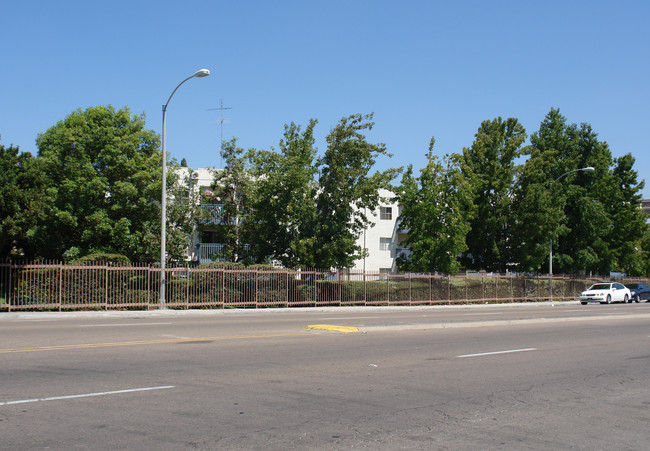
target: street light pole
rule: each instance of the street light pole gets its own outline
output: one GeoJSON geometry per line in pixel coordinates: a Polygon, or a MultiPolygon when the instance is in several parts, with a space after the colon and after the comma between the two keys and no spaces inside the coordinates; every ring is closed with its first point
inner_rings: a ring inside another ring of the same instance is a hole
{"type": "Polygon", "coordinates": [[[166,276],[165,272],[166,262],[166,222],[167,218],[166,205],[166,178],[167,174],[166,151],[166,115],[167,107],[174,94],[182,84],[190,79],[195,77],[199,78],[208,76],[211,72],[207,69],[201,69],[179,83],[169,97],[167,101],[162,107],[162,185],[161,208],[161,230],[160,271],[160,285],[159,289],[160,297],[160,309],[165,308],[166,301],[165,292],[165,286],[166,276]]]}
{"type": "MultiPolygon", "coordinates": [[[[551,237],[550,241],[549,252],[549,297],[552,302],[553,299],[552,285],[553,267],[553,241],[551,237]]],[[[554,180],[551,185],[567,175],[576,172],[582,171],[591,172],[595,170],[592,166],[587,166],[587,167],[575,169],[567,172],[561,175],[554,180]]]]}

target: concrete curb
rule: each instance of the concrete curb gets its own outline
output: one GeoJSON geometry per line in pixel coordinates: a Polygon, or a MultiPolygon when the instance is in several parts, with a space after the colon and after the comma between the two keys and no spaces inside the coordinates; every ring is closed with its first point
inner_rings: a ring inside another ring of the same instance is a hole
{"type": "Polygon", "coordinates": [[[546,307],[558,305],[570,305],[579,304],[579,301],[544,301],[542,302],[526,302],[491,304],[466,304],[444,305],[398,306],[352,306],[271,308],[249,309],[210,309],[180,310],[170,309],[140,310],[74,311],[60,311],[43,312],[21,311],[0,311],[0,321],[7,319],[52,319],[98,317],[153,317],[186,316],[256,315],[283,314],[314,312],[337,312],[412,311],[451,310],[476,309],[539,307],[546,307]]]}

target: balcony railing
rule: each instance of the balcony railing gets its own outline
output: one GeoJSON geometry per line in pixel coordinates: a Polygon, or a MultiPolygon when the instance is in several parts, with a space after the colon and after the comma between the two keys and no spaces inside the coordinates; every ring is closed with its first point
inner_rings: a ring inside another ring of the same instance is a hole
{"type": "Polygon", "coordinates": [[[395,253],[394,258],[398,258],[401,256],[408,258],[412,253],[412,251],[408,248],[398,247],[395,249],[395,253]]]}
{"type": "MultiPolygon", "coordinates": [[[[222,225],[226,224],[225,219],[224,204],[201,204],[200,206],[201,214],[200,223],[206,225],[204,224],[213,225],[222,225]]],[[[238,225],[240,222],[240,218],[234,217],[230,219],[230,225],[238,225]]]]}
{"type": "Polygon", "coordinates": [[[205,263],[213,261],[224,261],[225,257],[224,253],[225,245],[221,243],[198,243],[198,259],[200,263],[205,263]]]}
{"type": "MultiPolygon", "coordinates": [[[[226,245],[222,243],[202,243],[198,243],[197,253],[199,263],[203,263],[219,261],[225,261],[226,259],[225,248],[226,250],[226,245]]],[[[243,246],[243,252],[248,252],[250,245],[247,244],[243,246]]]]}
{"type": "Polygon", "coordinates": [[[201,216],[200,223],[214,225],[223,224],[223,204],[201,204],[200,207],[201,212],[201,216]]]}

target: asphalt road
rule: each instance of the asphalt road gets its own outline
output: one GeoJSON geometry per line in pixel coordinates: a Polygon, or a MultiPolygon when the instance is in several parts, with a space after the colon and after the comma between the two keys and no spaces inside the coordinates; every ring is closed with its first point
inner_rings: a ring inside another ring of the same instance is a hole
{"type": "Polygon", "coordinates": [[[605,305],[547,304],[442,308],[281,310],[260,311],[91,313],[87,314],[0,314],[0,449],[263,450],[402,449],[558,449],[650,449],[650,303],[605,305]],[[345,333],[319,326],[354,327],[359,332],[345,333]]]}

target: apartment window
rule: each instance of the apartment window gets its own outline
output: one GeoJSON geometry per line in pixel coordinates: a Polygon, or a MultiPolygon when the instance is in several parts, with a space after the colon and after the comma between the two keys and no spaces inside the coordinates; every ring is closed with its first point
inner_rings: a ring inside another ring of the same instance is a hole
{"type": "Polygon", "coordinates": [[[392,207],[380,207],[380,219],[383,220],[392,220],[392,207]]]}
{"type": "Polygon", "coordinates": [[[391,245],[392,241],[391,238],[383,238],[383,236],[380,240],[379,250],[384,251],[390,251],[391,249],[391,245]]]}

